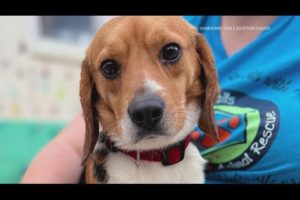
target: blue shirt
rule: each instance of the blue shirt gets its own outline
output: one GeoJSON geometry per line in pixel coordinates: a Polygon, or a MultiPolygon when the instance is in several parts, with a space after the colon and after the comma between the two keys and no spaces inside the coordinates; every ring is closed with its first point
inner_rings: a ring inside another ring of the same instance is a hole
{"type": "Polygon", "coordinates": [[[269,25],[269,29],[263,30],[257,38],[240,50],[229,57],[222,44],[219,27],[222,18],[218,16],[207,16],[203,17],[193,16],[186,16],[185,19],[195,26],[205,37],[210,45],[215,58],[221,89],[221,93],[215,105],[215,118],[217,122],[221,141],[217,145],[212,141],[197,127],[198,138],[194,137],[194,141],[204,158],[209,161],[206,173],[206,183],[300,183],[300,17],[279,16],[269,25]]]}

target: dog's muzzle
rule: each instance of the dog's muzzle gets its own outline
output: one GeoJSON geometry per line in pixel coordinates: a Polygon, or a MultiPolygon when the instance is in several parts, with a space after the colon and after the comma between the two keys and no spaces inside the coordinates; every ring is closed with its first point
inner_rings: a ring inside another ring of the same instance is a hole
{"type": "Polygon", "coordinates": [[[164,102],[161,97],[160,97],[156,95],[147,94],[145,95],[139,96],[134,99],[129,105],[128,109],[128,113],[132,122],[137,126],[148,132],[149,132],[157,127],[163,116],[165,106],[164,102]]]}

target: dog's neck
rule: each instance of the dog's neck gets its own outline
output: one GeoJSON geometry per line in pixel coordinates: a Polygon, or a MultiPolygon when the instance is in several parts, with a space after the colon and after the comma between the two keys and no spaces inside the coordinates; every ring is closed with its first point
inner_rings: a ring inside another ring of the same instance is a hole
{"type": "Polygon", "coordinates": [[[109,137],[107,137],[105,133],[102,133],[104,138],[103,137],[102,141],[105,142],[107,147],[112,153],[119,152],[123,153],[131,157],[135,160],[136,160],[137,165],[139,164],[140,160],[143,160],[153,162],[161,162],[163,166],[167,166],[175,164],[183,160],[184,159],[185,151],[190,142],[190,134],[180,141],[170,145],[162,149],[155,149],[142,151],[138,150],[130,150],[130,151],[122,149],[116,147],[109,137]]]}

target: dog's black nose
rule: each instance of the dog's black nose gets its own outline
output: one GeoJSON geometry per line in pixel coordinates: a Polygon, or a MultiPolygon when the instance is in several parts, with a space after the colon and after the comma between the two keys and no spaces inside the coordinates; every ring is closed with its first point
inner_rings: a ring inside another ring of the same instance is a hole
{"type": "Polygon", "coordinates": [[[158,124],[158,123],[161,119],[163,115],[164,108],[165,106],[163,100],[159,97],[155,95],[143,95],[135,98],[130,104],[128,108],[128,112],[132,122],[138,126],[147,130],[150,130],[158,124]]]}

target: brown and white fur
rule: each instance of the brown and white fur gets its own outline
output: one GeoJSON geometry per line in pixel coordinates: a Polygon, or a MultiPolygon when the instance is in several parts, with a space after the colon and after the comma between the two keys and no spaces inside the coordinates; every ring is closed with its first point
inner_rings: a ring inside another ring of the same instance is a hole
{"type": "Polygon", "coordinates": [[[80,89],[80,95],[86,127],[83,162],[86,168],[85,174],[87,183],[203,183],[204,179],[203,171],[205,162],[194,145],[190,143],[187,148],[184,159],[175,165],[165,166],[158,162],[142,161],[138,166],[133,158],[120,152],[114,153],[109,152],[99,138],[99,123],[118,147],[126,150],[139,150],[160,149],[184,139],[193,129],[197,123],[205,132],[217,139],[217,132],[214,120],[213,105],[218,95],[218,81],[212,54],[204,38],[190,25],[180,17],[166,16],[127,16],[114,18],[104,25],[97,33],[86,52],[86,57],[82,63],[80,89]],[[128,107],[135,98],[146,94],[157,95],[163,100],[165,107],[158,131],[162,132],[154,135],[150,133],[145,137],[138,137],[138,129],[128,115],[128,107]],[[180,45],[182,51],[180,57],[176,63],[168,64],[164,63],[159,55],[165,45],[175,43],[180,45]],[[105,59],[114,59],[120,66],[120,75],[113,79],[108,79],[101,73],[100,66],[105,59]]]}

